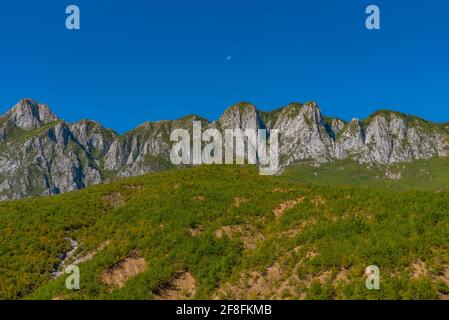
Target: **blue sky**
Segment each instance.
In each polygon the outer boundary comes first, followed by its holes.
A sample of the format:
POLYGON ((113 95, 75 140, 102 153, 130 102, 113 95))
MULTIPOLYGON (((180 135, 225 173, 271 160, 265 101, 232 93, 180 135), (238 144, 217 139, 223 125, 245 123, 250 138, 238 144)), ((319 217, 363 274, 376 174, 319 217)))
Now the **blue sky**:
POLYGON ((418 115, 436 121, 449 121, 449 2, 445 0, 409 1, 397 0, 348 1, 336 0, 307 1, 297 0, 207 0, 121 1, 117 0, 23 1, 4 0, 0 6, 0 113, 6 111, 21 98, 30 97, 47 104, 61 117, 70 122, 89 117, 122 133, 147 120, 172 119, 194 113, 215 120, 226 107, 240 101, 251 101, 263 110, 275 109, 294 101, 317 101, 325 115, 336 115, 348 120, 354 117, 364 118, 375 110, 386 108, 418 115), (381 31, 368 31, 365 27, 365 7, 374 3, 381 8, 381 31), (70 4, 79 5, 81 12, 81 31, 65 30, 65 7, 70 4))

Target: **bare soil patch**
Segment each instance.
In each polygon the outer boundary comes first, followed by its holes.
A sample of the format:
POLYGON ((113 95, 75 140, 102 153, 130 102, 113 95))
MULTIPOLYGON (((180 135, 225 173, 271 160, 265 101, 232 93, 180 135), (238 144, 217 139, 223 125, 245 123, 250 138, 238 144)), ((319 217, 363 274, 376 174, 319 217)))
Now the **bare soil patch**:
POLYGON ((428 273, 427 272, 427 266, 423 261, 419 260, 418 260, 412 264, 412 270, 411 277, 412 279, 416 279, 424 277, 426 277, 428 273))
POLYGON ((118 192, 114 192, 110 194, 102 197, 102 200, 105 202, 114 209, 122 207, 126 204, 126 200, 124 196, 120 193, 118 192))
POLYGON ((315 206, 320 206, 325 205, 326 201, 322 196, 317 196, 317 197, 311 200, 311 203, 315 206))
POLYGON ((194 237, 198 236, 199 235, 203 232, 204 228, 201 226, 200 226, 193 228, 189 228, 189 233, 194 237))
POLYGON ((128 255, 128 257, 122 260, 110 267, 102 273, 101 277, 103 282, 109 286, 116 288, 120 288, 124 286, 128 280, 143 272, 147 269, 147 264, 144 258, 139 256, 137 252, 133 252, 128 255))
POLYGON ((78 257, 74 260, 72 264, 75 265, 89 261, 97 254, 106 248, 110 243, 110 241, 108 240, 100 244, 100 246, 96 249, 82 257, 78 257))
POLYGON ((192 275, 188 272, 180 272, 175 275, 170 282, 158 288, 153 291, 153 298, 156 300, 186 300, 193 299, 196 293, 196 281, 192 275))
POLYGON ((280 204, 278 207, 273 210, 273 214, 274 214, 276 218, 280 218, 281 215, 286 211, 292 209, 297 206, 297 205, 303 201, 304 201, 305 197, 303 196, 293 200, 289 200, 280 204))
POLYGON ((231 239, 235 239, 239 238, 242 241, 244 249, 251 250, 255 249, 257 245, 260 241, 264 240, 264 236, 253 226, 248 224, 246 225, 241 225, 225 226, 215 231, 216 238, 221 239, 225 235, 231 239))
POLYGON ((233 203, 234 207, 239 208, 241 205, 242 204, 249 202, 249 199, 245 198, 236 197, 235 199, 234 197, 234 201, 233 203))
POLYGON ((316 220, 314 218, 310 218, 312 219, 305 220, 299 223, 298 224, 298 225, 292 228, 282 232, 282 235, 290 238, 294 238, 296 236, 301 232, 308 227, 316 224, 316 220))
POLYGON ((297 190, 293 188, 288 189, 276 188, 275 188, 274 189, 270 191, 273 193, 287 193, 292 192, 297 190))

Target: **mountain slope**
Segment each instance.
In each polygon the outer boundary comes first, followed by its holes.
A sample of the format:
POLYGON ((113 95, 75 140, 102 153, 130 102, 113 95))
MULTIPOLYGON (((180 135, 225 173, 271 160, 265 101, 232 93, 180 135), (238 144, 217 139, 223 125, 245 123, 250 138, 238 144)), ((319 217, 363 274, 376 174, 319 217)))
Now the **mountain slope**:
POLYGON ((440 158, 437 157, 426 160, 415 160, 410 162, 381 165, 373 165, 361 164, 350 159, 334 161, 319 165, 308 163, 295 164, 286 169, 281 178, 295 183, 303 183, 326 186, 348 186, 366 188, 372 188, 391 191, 396 191, 417 190, 424 191, 445 192, 449 191, 449 158, 440 158))
POLYGON ((61 193, 82 188, 102 181, 99 158, 104 149, 108 149, 116 134, 90 121, 83 121, 73 124, 68 124, 56 117, 47 106, 38 104, 31 100, 24 99, 1 118, 0 123, 1 138, 0 143, 0 200, 7 199, 15 199, 33 195, 45 195, 61 193))
POLYGON ((213 122, 197 116, 188 116, 181 119, 169 121, 148 122, 123 135, 119 135, 95 122, 86 119, 76 123, 67 123, 60 119, 46 106, 29 99, 23 99, 0 119, 0 200, 22 198, 27 196, 57 194, 78 189, 119 177, 126 177, 173 168, 169 155, 171 147, 170 134, 174 129, 183 128, 192 131, 192 121, 201 121, 203 130, 213 127, 221 130, 237 128, 244 129, 278 129, 280 133, 280 150, 281 170, 297 162, 308 161, 323 163, 344 159, 350 159, 369 164, 386 164, 408 162, 417 159, 428 159, 435 156, 445 157, 449 155, 449 125, 432 123, 416 117, 390 111, 378 111, 364 121, 354 119, 348 123, 336 118, 324 117, 315 103, 311 102, 305 104, 293 103, 285 107, 269 112, 260 111, 250 103, 239 103, 226 109, 221 117, 213 122))
POLYGON ((0 299, 124 299, 214 298, 327 299, 355 298, 392 299, 410 298, 415 299, 446 298, 449 291, 449 193, 416 191, 394 192, 345 187, 301 185, 284 181, 281 177, 260 176, 254 166, 203 166, 135 177, 60 195, 0 203, 0 299), (78 291, 66 290, 64 275, 52 280, 55 270, 63 270, 62 259, 65 266, 75 262, 80 269, 81 287, 78 291), (382 278, 380 291, 370 291, 365 288, 365 267, 373 264, 379 266, 382 278))

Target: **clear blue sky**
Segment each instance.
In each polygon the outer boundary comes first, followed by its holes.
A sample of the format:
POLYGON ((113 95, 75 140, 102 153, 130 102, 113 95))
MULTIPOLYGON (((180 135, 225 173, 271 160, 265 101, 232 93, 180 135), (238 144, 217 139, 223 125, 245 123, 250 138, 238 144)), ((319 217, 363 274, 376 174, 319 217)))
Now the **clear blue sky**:
POLYGON ((147 120, 172 119, 194 113, 215 120, 226 107, 239 101, 251 101, 261 109, 270 110, 294 101, 316 100, 325 115, 336 115, 348 120, 354 117, 364 118, 378 108, 386 108, 414 114, 436 121, 449 121, 449 0, 406 1, 402 0, 324 0, 318 1, 286 0, 146 0, 76 0, 64 1, 6 0, 0 6, 0 113, 6 111, 21 98, 30 97, 47 104, 61 117, 69 121, 88 118, 100 121, 106 126, 124 132, 147 120), (65 30, 65 7, 75 3, 81 8, 81 31, 65 30), (376 3, 381 9, 381 31, 368 31, 365 27, 365 7, 376 3))

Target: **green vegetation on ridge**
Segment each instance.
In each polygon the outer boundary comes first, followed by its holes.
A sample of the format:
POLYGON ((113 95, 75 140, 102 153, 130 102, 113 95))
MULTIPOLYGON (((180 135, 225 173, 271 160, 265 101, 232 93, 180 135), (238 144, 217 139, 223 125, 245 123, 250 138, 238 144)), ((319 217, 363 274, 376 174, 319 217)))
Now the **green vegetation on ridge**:
POLYGON ((373 188, 394 191, 416 190, 441 192, 444 191, 449 191, 449 158, 444 158, 437 157, 426 160, 417 160, 407 163, 399 163, 387 165, 376 165, 362 164, 350 159, 326 163, 322 164, 318 166, 305 163, 300 163, 293 165, 286 169, 281 178, 291 182, 298 182, 308 184, 331 186, 348 186, 368 188, 373 188))
POLYGON ((201 166, 126 179, 61 195, 0 203, 0 299, 153 299, 159 288, 166 288, 178 272, 189 272, 195 280, 195 298, 226 298, 345 299, 429 299, 446 297, 449 292, 447 275, 449 267, 449 192, 417 191, 392 192, 376 189, 304 184, 278 177, 259 176, 254 166, 201 166), (80 264, 81 290, 71 292, 65 288, 65 276, 50 281, 51 270, 60 263, 60 254, 71 250, 68 238, 75 239, 81 244, 75 255, 84 256, 96 252, 91 259, 80 264), (128 279, 122 287, 110 287, 101 276, 132 252, 136 252, 145 259, 147 267, 144 271, 128 279), (379 265, 382 274, 381 291, 368 291, 365 287, 365 267, 372 264, 379 265), (256 280, 251 278, 255 273, 261 276, 256 280), (101 251, 97 249, 108 243, 101 251))

